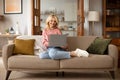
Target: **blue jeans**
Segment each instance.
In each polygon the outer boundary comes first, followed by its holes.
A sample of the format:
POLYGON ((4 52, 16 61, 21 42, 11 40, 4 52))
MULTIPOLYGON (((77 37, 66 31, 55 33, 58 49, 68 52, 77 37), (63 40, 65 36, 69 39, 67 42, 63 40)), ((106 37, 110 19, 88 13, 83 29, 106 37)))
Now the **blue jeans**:
POLYGON ((51 47, 47 49, 48 50, 39 54, 39 57, 43 59, 62 59, 69 58, 67 59, 72 58, 70 56, 70 52, 69 52, 57 47, 51 47))

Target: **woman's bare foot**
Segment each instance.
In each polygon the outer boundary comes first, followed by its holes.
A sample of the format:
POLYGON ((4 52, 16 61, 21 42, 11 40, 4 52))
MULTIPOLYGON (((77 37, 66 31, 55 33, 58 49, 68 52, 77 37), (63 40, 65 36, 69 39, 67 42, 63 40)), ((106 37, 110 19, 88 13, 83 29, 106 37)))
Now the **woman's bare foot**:
POLYGON ((71 51, 70 54, 70 56, 75 57, 77 57, 77 54, 73 51, 71 51))

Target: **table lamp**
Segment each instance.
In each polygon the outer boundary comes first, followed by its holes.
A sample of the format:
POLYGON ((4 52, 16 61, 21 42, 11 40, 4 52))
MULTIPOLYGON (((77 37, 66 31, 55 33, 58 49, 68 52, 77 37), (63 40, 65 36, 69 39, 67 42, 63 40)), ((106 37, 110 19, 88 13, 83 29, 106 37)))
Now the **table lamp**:
POLYGON ((97 11, 89 11, 88 14, 88 21, 92 22, 92 35, 94 35, 94 28, 93 30, 95 22, 98 22, 100 19, 99 12, 97 11))

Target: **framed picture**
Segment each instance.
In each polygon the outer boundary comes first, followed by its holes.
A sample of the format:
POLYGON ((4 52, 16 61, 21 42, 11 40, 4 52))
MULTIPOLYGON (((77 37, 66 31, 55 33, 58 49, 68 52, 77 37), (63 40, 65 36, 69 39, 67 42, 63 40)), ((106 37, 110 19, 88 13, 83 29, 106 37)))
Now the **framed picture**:
POLYGON ((4 5, 4 14, 21 14, 22 12, 22 0, 3 0, 4 2, 3 1, 4 5))

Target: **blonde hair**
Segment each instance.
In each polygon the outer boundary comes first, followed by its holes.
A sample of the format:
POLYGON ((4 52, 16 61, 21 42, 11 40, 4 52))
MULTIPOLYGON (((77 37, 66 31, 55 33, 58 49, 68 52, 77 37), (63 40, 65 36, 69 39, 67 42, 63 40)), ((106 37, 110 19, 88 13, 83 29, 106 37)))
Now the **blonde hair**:
POLYGON ((50 14, 46 20, 46 28, 49 29, 50 29, 49 22, 53 17, 56 21, 56 29, 58 27, 59 21, 57 16, 53 14, 51 16, 50 14))

